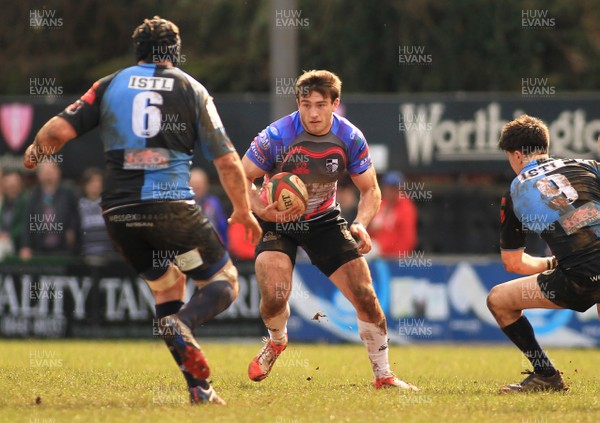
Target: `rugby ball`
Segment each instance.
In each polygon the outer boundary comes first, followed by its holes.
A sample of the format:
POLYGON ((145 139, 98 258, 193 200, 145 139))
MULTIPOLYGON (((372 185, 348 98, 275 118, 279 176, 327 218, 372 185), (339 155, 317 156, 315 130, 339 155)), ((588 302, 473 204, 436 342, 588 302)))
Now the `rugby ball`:
POLYGON ((268 204, 277 203, 277 210, 284 211, 290 208, 297 203, 302 206, 302 215, 306 210, 307 206, 308 194, 306 187, 302 180, 296 175, 287 172, 283 172, 272 176, 269 181, 266 187, 266 197, 268 204))

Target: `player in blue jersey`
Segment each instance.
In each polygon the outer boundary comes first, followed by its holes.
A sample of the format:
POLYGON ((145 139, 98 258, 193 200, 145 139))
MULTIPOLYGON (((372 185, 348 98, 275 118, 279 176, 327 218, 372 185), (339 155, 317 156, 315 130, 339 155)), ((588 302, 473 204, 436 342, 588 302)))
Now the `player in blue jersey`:
POLYGON ((506 154, 512 168, 517 175, 511 184, 510 193, 502 200, 501 221, 501 257, 507 271, 530 275, 495 286, 488 295, 487 304, 502 330, 532 363, 533 371, 520 383, 507 385, 500 388, 502 392, 516 392, 546 390, 567 390, 560 372, 556 369, 536 340, 531 324, 521 311, 528 309, 571 309, 582 313, 600 301, 600 163, 590 160, 549 158, 549 134, 546 125, 539 119, 524 115, 504 126, 498 145, 506 154), (555 256, 549 257, 533 257, 524 252, 526 231, 538 232, 555 256))
POLYGON ((194 149, 200 148, 207 159, 213 161, 225 190, 233 205, 230 223, 241 222, 254 244, 260 239, 261 229, 251 212, 242 164, 226 133, 211 97, 201 84, 176 67, 180 57, 180 39, 178 27, 171 22, 156 16, 138 26, 132 35, 138 64, 116 72, 98 81, 78 100, 44 125, 24 155, 24 165, 32 169, 47 156, 58 152, 65 143, 98 126, 104 147, 106 170, 101 206, 108 231, 115 246, 148 284, 156 301, 157 327, 187 381, 191 403, 224 403, 207 381, 210 372, 207 361, 193 335, 193 330, 226 309, 235 299, 238 293, 237 272, 216 233, 193 198, 193 191, 189 188, 190 166, 194 149), (186 277, 193 278, 199 290, 184 307, 186 277))
POLYGON ((377 388, 396 387, 400 389, 417 390, 414 386, 395 377, 389 367, 386 319, 374 290, 368 266, 362 255, 371 250, 371 242, 366 228, 380 207, 381 195, 365 139, 360 130, 344 118, 334 113, 340 101, 341 82, 337 75, 325 70, 312 70, 301 75, 296 84, 297 111, 271 124, 255 138, 242 160, 251 190, 250 196, 253 210, 259 219, 264 235, 256 250, 256 275, 261 293, 260 312, 270 336, 262 349, 249 365, 248 374, 253 381, 261 381, 268 376, 277 358, 287 346, 287 323, 290 313, 288 300, 291 293, 293 268, 298 246, 302 247, 316 266, 335 284, 356 309, 358 320, 358 332, 367 349, 374 375, 373 385, 377 388), (277 212, 275 203, 267 207, 254 187, 253 181, 262 177, 264 187, 273 174, 290 171, 305 182, 309 196, 307 209, 302 216, 298 205, 285 212, 277 212), (340 208, 336 201, 337 182, 347 169, 360 192, 360 200, 356 217, 350 227, 340 214, 340 208))

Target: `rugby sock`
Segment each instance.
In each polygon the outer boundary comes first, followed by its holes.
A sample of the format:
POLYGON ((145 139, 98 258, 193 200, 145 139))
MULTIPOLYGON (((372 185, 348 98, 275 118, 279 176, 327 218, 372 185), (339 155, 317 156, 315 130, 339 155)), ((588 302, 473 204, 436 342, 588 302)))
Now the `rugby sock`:
POLYGON ((196 292, 192 297, 187 304, 185 304, 177 314, 180 320, 189 327, 193 329, 212 319, 231 305, 235 299, 235 294, 233 285, 227 281, 223 280, 219 280, 211 283, 196 292))
POLYGON ((366 347, 373 371, 376 379, 389 377, 393 374, 390 370, 388 355, 388 343, 386 323, 385 319, 378 323, 373 323, 367 322, 357 319, 358 327, 358 331, 361 339, 366 347))
MULTIPOLYGON (((172 301, 164 303, 155 305, 156 315, 157 319, 161 319, 167 316, 177 313, 181 308, 185 304, 181 301, 172 301)), ((194 378, 191 374, 187 372, 182 370, 183 375, 186 380, 188 387, 202 386, 203 388, 207 388, 207 384, 205 381, 194 378)), ((165 338, 165 342, 174 359, 178 365, 181 370, 182 362, 178 354, 174 349, 170 348, 168 343, 165 338)))
POLYGON ((527 318, 523 315, 515 322, 501 329, 507 336, 523 353, 530 361, 534 368, 534 372, 543 376, 551 376, 555 374, 556 370, 545 353, 536 340, 533 329, 527 318))
POLYGON ((286 306, 283 312, 271 318, 267 319, 263 319, 263 321, 268 330, 270 337, 274 344, 279 345, 284 345, 287 339, 287 322, 290 315, 290 308, 288 303, 286 303, 286 306))

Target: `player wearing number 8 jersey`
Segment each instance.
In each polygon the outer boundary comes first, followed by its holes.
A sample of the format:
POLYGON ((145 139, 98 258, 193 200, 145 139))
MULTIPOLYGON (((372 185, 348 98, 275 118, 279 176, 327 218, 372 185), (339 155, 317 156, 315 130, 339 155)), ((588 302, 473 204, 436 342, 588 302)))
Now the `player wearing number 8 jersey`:
POLYGON ((524 115, 504 126, 498 146, 506 153, 512 168, 517 175, 511 184, 510 193, 503 198, 501 214, 501 257, 508 271, 530 275, 494 287, 488 296, 487 303, 499 326, 532 363, 534 369, 521 383, 502 386, 502 392, 516 392, 538 390, 567 390, 561 375, 538 344, 529 321, 521 312, 525 309, 570 309, 583 312, 600 301, 600 163, 590 160, 562 159, 548 157, 549 140, 548 129, 541 120, 524 115), (550 257, 532 257, 524 252, 526 231, 536 232, 545 240, 554 256, 550 257))
POLYGON ((164 340, 186 379, 192 403, 224 403, 208 382, 209 370, 208 364, 193 335, 193 330, 226 309, 235 300, 238 291, 237 272, 216 233, 194 200, 189 184, 191 161, 194 149, 200 148, 207 159, 213 161, 225 190, 235 208, 229 222, 242 224, 255 244, 261 236, 261 230, 250 209, 244 174, 240 159, 226 134, 212 99, 204 87, 176 66, 180 60, 180 39, 178 27, 168 20, 156 16, 137 27, 132 35, 138 63, 99 80, 78 100, 44 125, 25 154, 24 165, 32 169, 49 154, 55 153, 68 141, 98 126, 103 143, 106 171, 102 204, 108 231, 117 248, 148 284, 156 301, 155 330, 164 340), (194 280, 199 289, 183 308, 187 276, 194 280))

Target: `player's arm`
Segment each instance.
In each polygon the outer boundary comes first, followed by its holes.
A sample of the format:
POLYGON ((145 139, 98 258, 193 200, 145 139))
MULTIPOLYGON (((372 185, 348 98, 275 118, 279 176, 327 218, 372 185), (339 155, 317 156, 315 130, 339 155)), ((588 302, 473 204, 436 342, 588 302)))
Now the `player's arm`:
POLYGON ((262 236, 262 230, 251 212, 249 197, 243 168, 238 154, 234 151, 225 154, 215 158, 213 162, 217 171, 222 185, 233 206, 233 211, 231 216, 228 220, 230 224, 237 223, 241 223, 246 228, 248 238, 252 243, 257 244, 262 236))
POLYGON ((370 237, 365 229, 370 223, 378 211, 381 203, 381 192, 377 182, 375 169, 372 165, 365 172, 356 175, 352 175, 353 182, 359 190, 360 196, 357 213, 356 217, 350 226, 350 230, 353 235, 358 238, 359 243, 358 247, 360 254, 366 254, 371 250, 372 246, 370 237))
POLYGON ((72 125, 65 119, 59 116, 55 116, 45 123, 43 127, 38 132, 32 144, 26 150, 23 159, 24 166, 28 169, 34 169, 47 155, 51 155, 56 153, 69 141, 78 135, 72 125))
POLYGON ((266 205, 260 197, 258 189, 254 184, 255 180, 264 176, 267 173, 259 167, 245 155, 242 159, 242 163, 246 177, 245 185, 248 189, 252 211, 261 219, 265 221, 276 222, 285 222, 296 219, 302 212, 301 206, 296 204, 284 212, 277 211, 277 203, 266 205))
POLYGON ((501 235, 500 239, 501 259, 506 270, 513 273, 528 275, 539 273, 555 268, 557 264, 556 257, 534 257, 524 252, 525 246, 525 235, 520 222, 514 212, 512 200, 509 192, 502 198, 501 205, 501 235))
POLYGON ((501 258, 505 269, 509 272, 526 275, 537 274, 555 268, 557 264, 557 261, 555 257, 534 257, 524 252, 524 249, 520 249, 516 250, 501 250, 501 258))

